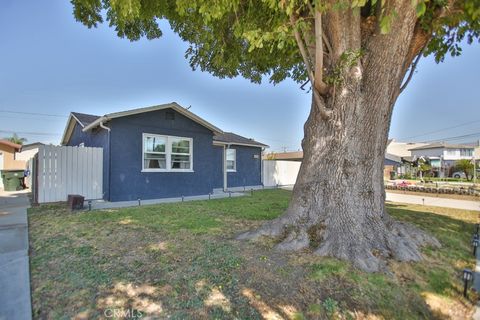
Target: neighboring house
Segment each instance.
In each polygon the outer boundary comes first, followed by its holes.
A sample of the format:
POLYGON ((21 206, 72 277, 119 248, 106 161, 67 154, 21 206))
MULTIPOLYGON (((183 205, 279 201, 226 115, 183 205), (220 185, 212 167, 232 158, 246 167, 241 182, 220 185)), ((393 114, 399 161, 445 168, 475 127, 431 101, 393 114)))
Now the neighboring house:
POLYGON ((260 186, 262 182, 261 173, 261 153, 267 145, 235 134, 223 131, 174 102, 173 103, 98 116, 72 112, 68 120, 61 143, 68 146, 103 147, 103 172, 104 200, 116 201, 163 198, 209 194, 216 190, 225 190, 231 188, 260 186))
POLYGON ((412 153, 413 158, 417 159, 421 157, 428 159, 436 176, 442 177, 449 176, 453 173, 456 161, 464 159, 473 159, 474 153, 474 146, 470 145, 462 144, 435 143, 410 149, 412 153))
MULTIPOLYGON (((16 157, 17 152, 21 149, 21 145, 13 143, 7 140, 0 140, 0 170, 25 170, 25 162, 17 160, 16 157)), ((3 188, 3 182, 0 174, 0 187, 3 188)))
POLYGON ((387 172, 387 166, 390 171, 396 172, 396 176, 401 178, 415 175, 417 170, 412 163, 414 159, 413 158, 412 153, 410 149, 427 145, 428 143, 399 142, 394 139, 390 139, 387 143, 387 146, 385 156, 385 164, 384 177, 386 178, 390 176, 389 172, 387 172))
POLYGON ((25 144, 21 146, 21 148, 20 152, 17 152, 16 155, 17 160, 25 161, 25 169, 27 169, 30 173, 25 177, 24 181, 27 188, 31 188, 32 186, 32 177, 31 175, 32 169, 30 166, 29 160, 33 158, 38 153, 39 147, 44 145, 43 143, 39 142, 34 142, 36 143, 25 144))
MULTIPOLYGON (((263 156, 263 160, 272 160, 295 161, 302 161, 303 157, 303 151, 295 151, 293 152, 287 152, 269 153, 263 156)), ((397 168, 401 166, 402 162, 401 157, 386 153, 384 163, 384 176, 387 180, 391 178, 391 172, 397 172, 397 168)))
POLYGON ((25 169, 25 162, 17 159, 18 152, 22 146, 18 144, 13 143, 7 140, 0 140, 0 170, 17 170, 15 169, 21 170, 25 169))
POLYGON ((421 143, 403 142, 399 142, 394 139, 390 139, 387 144, 386 153, 386 154, 390 154, 405 160, 411 161, 412 159, 412 153, 410 150, 414 148, 421 147, 428 145, 428 143, 421 143))
POLYGON ((387 152, 385 153, 384 166, 384 179, 392 179, 396 177, 400 172, 399 168, 400 169, 402 165, 402 158, 399 156, 394 155, 387 152))
POLYGON ((263 157, 264 160, 275 160, 296 161, 302 161, 303 157, 303 151, 296 151, 292 152, 282 152, 274 153, 274 152, 266 154, 263 157))
POLYGON ((25 144, 21 146, 21 150, 16 155, 16 159, 18 160, 27 161, 34 157, 38 152, 40 146, 42 146, 45 144, 38 142, 34 142, 36 143, 25 144))

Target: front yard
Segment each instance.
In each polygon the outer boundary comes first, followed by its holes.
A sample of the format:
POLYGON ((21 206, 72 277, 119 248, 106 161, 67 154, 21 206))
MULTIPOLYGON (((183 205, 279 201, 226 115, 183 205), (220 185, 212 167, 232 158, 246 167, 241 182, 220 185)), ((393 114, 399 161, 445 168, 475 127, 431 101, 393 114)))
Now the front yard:
POLYGON ((436 235, 442 244, 442 249, 424 249, 425 259, 420 263, 390 263, 391 274, 368 274, 352 269, 347 263, 333 259, 314 256, 306 252, 286 254, 271 250, 273 243, 267 240, 261 243, 240 242, 233 240, 233 235, 280 215, 288 204, 290 192, 283 190, 256 191, 253 196, 218 200, 190 202, 70 214, 62 205, 43 206, 30 209, 29 218, 33 312, 37 319, 65 319, 120 318, 124 316, 181 319, 389 319, 444 318, 465 319, 471 315, 475 301, 462 298, 461 269, 474 267, 474 260, 471 254, 470 239, 478 213, 449 209, 408 205, 388 204, 388 212, 398 219, 411 222, 436 235))

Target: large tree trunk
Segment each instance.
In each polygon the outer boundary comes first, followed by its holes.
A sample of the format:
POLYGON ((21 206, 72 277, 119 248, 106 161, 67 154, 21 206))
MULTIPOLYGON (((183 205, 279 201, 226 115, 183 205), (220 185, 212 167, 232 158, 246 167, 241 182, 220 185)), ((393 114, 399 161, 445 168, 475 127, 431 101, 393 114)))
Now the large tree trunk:
MULTIPOLYGON (((311 111, 304 128, 305 136, 302 144, 304 156, 288 209, 282 216, 265 224, 258 229, 240 235, 239 239, 254 239, 264 235, 281 238, 276 248, 284 250, 297 250, 309 247, 317 254, 352 261, 355 266, 367 271, 378 271, 383 269, 387 257, 403 261, 416 261, 421 259, 420 246, 426 244, 439 246, 438 241, 415 227, 392 220, 385 210, 385 194, 383 182, 383 167, 385 151, 393 106, 399 93, 400 85, 406 71, 405 65, 411 54, 411 44, 416 18, 408 0, 400 24, 395 25, 395 34, 377 36, 364 44, 366 51, 364 58, 342 74, 342 83, 331 95, 318 100, 313 99, 311 111), (325 110, 331 115, 325 119, 325 110)), ((338 57, 347 50, 355 50, 361 47, 360 30, 351 27, 359 16, 335 13, 326 16, 326 29, 331 40, 337 44, 332 54, 338 57)))
POLYGON ((346 95, 337 124, 323 125, 317 108, 313 106, 308 120, 305 125, 305 138, 303 142, 304 156, 289 206, 284 215, 265 224, 257 230, 241 234, 239 239, 254 239, 260 236, 272 236, 282 238, 276 248, 284 250, 297 250, 311 247, 316 254, 352 261, 354 265, 366 271, 378 271, 383 269, 385 258, 393 257, 401 261, 418 261, 421 257, 418 247, 424 244, 439 245, 438 241, 412 226, 392 220, 385 211, 385 194, 383 182, 383 164, 390 115, 383 112, 386 106, 370 104, 362 95, 346 95))

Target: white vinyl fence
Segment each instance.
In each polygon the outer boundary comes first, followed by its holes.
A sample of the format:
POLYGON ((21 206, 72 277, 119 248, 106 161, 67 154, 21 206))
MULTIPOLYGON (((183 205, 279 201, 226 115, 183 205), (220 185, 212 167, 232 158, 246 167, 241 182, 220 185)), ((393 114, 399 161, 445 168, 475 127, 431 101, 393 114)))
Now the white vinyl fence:
POLYGON ((263 182, 264 186, 269 187, 281 186, 290 185, 294 185, 296 181, 298 173, 300 168, 301 162, 297 161, 266 160, 263 160, 263 182))
POLYGON ((101 199, 103 196, 103 148, 82 147, 52 146, 45 145, 40 147, 36 159, 34 169, 34 173, 36 180, 34 184, 36 202, 41 203, 66 201, 69 194, 76 194, 84 196, 87 199, 101 199))

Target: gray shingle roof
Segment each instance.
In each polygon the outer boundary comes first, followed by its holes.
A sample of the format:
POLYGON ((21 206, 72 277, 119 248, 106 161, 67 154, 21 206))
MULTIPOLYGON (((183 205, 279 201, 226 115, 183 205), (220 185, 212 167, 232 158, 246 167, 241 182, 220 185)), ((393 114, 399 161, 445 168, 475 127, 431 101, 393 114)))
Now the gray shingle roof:
POLYGON ((436 148, 454 148, 456 149, 461 148, 465 148, 469 149, 470 148, 475 148, 472 146, 462 144, 458 144, 438 143, 433 143, 427 145, 410 149, 408 150, 420 150, 436 148))
MULTIPOLYGON (((268 147, 268 145, 255 141, 255 140, 238 135, 231 132, 224 132, 223 134, 219 134, 214 136, 212 140, 225 143, 238 144, 244 144, 256 146, 261 147, 268 147)), ((79 121, 84 128, 95 121, 100 118, 100 116, 94 115, 75 112, 71 112, 74 117, 79 121)))
POLYGON ((252 139, 246 138, 242 136, 235 134, 231 132, 224 132, 223 134, 219 134, 214 136, 213 140, 216 141, 224 143, 239 144, 243 144, 256 146, 261 147, 267 147, 269 146, 259 142, 258 142, 252 139))
POLYGON ((88 125, 98 119, 101 116, 87 114, 75 112, 71 112, 72 115, 79 121, 80 121, 81 125, 84 127, 88 125))

